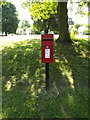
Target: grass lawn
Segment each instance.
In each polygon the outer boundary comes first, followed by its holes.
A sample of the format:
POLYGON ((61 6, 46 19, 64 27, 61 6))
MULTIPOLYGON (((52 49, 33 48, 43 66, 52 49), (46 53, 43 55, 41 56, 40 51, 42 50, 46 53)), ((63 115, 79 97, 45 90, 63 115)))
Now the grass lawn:
POLYGON ((3 46, 2 55, 2 87, 3 85, 2 94, 3 98, 2 99, 2 117, 5 118, 88 118, 88 56, 88 42, 89 41, 80 39, 76 40, 74 38, 74 43, 71 45, 58 44, 54 43, 54 62, 49 64, 50 84, 50 88, 48 92, 45 91, 45 64, 41 62, 41 40, 39 39, 28 40, 30 39, 23 41, 14 43, 3 46))

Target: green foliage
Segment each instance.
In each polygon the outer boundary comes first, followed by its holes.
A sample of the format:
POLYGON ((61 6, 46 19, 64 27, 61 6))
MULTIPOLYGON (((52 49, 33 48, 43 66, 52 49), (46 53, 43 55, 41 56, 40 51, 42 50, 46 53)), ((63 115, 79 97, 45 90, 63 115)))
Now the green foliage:
POLYGON ((41 32, 34 28, 32 30, 32 34, 41 34, 41 32))
POLYGON ((35 28, 37 27, 32 26, 31 33, 34 34, 41 34, 41 32, 37 29, 35 28))
POLYGON ((23 20, 21 26, 21 28, 23 28, 25 32, 26 28, 27 28, 31 27, 31 26, 28 20, 23 20))
POLYGON ((76 25, 70 25, 69 28, 70 31, 72 36, 75 36, 76 35, 78 30, 75 26, 76 25))
POLYGON ((90 25, 88 24, 86 24, 86 28, 87 26, 89 30, 90 29, 90 25))
POLYGON ((83 32, 84 35, 90 35, 90 29, 85 29, 83 32))
POLYGON ((69 25, 74 25, 74 22, 73 21, 69 21, 69 25))
POLYGON ((80 24, 76 24, 75 27, 76 28, 78 29, 81 25, 80 24))
POLYGON ((34 21, 34 26, 39 30, 44 30, 51 29, 49 30, 55 29, 56 31, 57 27, 57 23, 58 24, 56 16, 58 3, 56 2, 31 2, 33 1, 29 2, 31 1, 27 1, 23 3, 23 7, 26 8, 28 7, 29 9, 30 15, 31 13, 32 18, 34 21))
POLYGON ((6 0, 0 0, 0 5, 7 5, 7 4, 6 0))
POLYGON ((33 23, 34 27, 38 28, 36 29, 40 31, 44 30, 45 31, 48 27, 48 30, 54 31, 58 31, 58 22, 57 15, 55 14, 50 14, 50 18, 46 19, 45 18, 42 22, 41 20, 34 21, 34 25, 33 23))
POLYGON ((18 22, 19 24, 18 15, 16 9, 16 8, 12 3, 8 2, 7 2, 3 4, 2 5, 2 32, 5 32, 6 36, 8 32, 9 33, 16 33, 16 29, 18 28, 18 22))
POLYGON ((27 1, 23 3, 23 7, 26 8, 28 7, 30 12, 30 13, 35 21, 38 20, 42 20, 43 22, 43 19, 48 19, 50 16, 50 14, 54 14, 57 13, 57 7, 58 3, 56 2, 31 2, 31 3, 27 1))
POLYGON ((68 18, 68 24, 70 25, 74 25, 74 23, 72 19, 73 18, 68 18))
POLYGON ((71 6, 70 5, 69 10, 74 11, 73 5, 74 7, 75 3, 76 5, 75 9, 77 9, 77 12, 74 14, 80 14, 81 16, 85 15, 89 15, 90 14, 87 10, 87 13, 84 13, 84 9, 88 7, 89 10, 90 8, 90 0, 79 0, 75 2, 74 0, 70 0, 71 6))
POLYGON ((41 34, 41 32, 37 31, 35 31, 35 34, 41 34))

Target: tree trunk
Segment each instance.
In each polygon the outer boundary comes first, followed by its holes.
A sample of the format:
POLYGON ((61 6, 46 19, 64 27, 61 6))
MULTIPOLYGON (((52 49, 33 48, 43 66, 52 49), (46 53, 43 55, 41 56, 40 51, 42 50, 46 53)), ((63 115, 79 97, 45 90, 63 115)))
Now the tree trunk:
POLYGON ((7 32, 5 32, 5 36, 7 36, 7 32))
POLYGON ((68 13, 67 6, 67 2, 58 2, 58 14, 59 28, 59 37, 56 42, 64 43, 68 43, 71 42, 70 36, 68 28, 69 27, 68 24, 68 18, 67 11, 68 13))
POLYGON ((46 29, 45 32, 45 34, 48 34, 48 29, 46 29))

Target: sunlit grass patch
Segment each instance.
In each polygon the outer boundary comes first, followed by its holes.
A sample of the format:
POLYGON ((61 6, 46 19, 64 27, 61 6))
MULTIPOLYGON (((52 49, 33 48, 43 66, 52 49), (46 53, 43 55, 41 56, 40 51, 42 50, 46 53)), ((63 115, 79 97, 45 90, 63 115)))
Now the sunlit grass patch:
POLYGON ((13 43, 12 45, 7 45, 3 46, 2 54, 2 68, 3 76, 2 74, 3 90, 3 100, 2 98, 3 104, 2 103, 3 110, 2 108, 3 114, 3 118, 87 118, 88 116, 88 56, 88 45, 87 41, 83 40, 72 40, 75 41, 72 45, 58 44, 54 43, 54 62, 49 64, 49 76, 50 74, 49 80, 50 88, 46 93, 45 86, 45 64, 41 62, 41 40, 39 39, 35 39, 33 40, 27 40, 20 42, 13 43))

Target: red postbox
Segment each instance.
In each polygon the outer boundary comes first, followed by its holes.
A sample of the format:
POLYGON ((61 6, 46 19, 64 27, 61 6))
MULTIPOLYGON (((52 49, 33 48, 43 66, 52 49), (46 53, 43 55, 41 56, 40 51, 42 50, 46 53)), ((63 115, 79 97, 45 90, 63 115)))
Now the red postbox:
POLYGON ((41 37, 41 53, 42 63, 53 63, 53 48, 54 40, 53 42, 54 36, 53 34, 42 34, 41 37))

